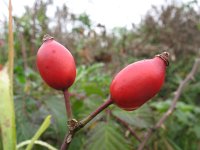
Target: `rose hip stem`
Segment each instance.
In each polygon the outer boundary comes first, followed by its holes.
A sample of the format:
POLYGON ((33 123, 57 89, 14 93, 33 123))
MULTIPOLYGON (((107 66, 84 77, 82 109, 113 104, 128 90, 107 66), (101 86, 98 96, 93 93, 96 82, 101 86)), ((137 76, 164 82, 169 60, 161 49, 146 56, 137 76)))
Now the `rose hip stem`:
MULTIPOLYGON (((113 102, 110 98, 106 101, 99 107, 87 117, 82 120, 79 122, 74 119, 68 121, 69 125, 69 131, 66 135, 64 140, 61 146, 61 150, 68 150, 70 144, 76 132, 80 130, 82 128, 96 116, 102 111, 106 108, 113 103, 113 102)), ((66 109, 68 110, 67 112, 69 116, 71 111, 68 109, 70 105, 69 104, 69 103, 66 103, 66 109)), ((66 92, 64 92, 67 96, 66 100, 69 102, 68 100, 68 95, 69 93, 65 91, 66 92)))
POLYGON ((69 120, 67 121, 72 120, 73 116, 72 112, 69 98, 70 98, 70 95, 67 89, 65 90, 63 90, 64 97, 65 101, 65 105, 68 119, 69 120))
POLYGON ((110 98, 107 100, 93 112, 88 116, 82 120, 80 122, 81 125, 84 126, 89 122, 102 111, 107 108, 107 107, 113 103, 112 99, 110 98))

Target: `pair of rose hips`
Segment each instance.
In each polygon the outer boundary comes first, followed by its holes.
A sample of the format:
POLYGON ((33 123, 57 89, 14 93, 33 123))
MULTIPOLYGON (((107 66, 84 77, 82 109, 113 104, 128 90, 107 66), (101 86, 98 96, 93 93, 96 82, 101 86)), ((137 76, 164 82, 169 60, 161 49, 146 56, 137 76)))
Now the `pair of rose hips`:
MULTIPOLYGON (((165 77, 166 67, 169 64, 168 59, 169 55, 166 51, 164 53, 157 55, 152 59, 149 59, 138 61, 129 65, 120 71, 114 78, 110 86, 110 93, 112 102, 121 108, 128 111, 137 109, 139 107, 158 93, 162 86, 164 82, 165 77)), ((55 38, 46 35, 43 40, 43 43, 39 49, 37 55, 37 66, 41 76, 46 83, 51 87, 58 90, 66 90, 74 83, 76 75, 76 67, 74 59, 69 50, 59 43, 53 39, 55 38)))

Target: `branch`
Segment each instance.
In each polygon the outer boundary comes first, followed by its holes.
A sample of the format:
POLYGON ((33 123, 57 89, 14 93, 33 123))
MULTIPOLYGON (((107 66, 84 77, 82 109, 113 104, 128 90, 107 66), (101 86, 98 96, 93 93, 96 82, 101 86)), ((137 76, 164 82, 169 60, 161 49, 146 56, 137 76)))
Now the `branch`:
POLYGON ((66 134, 63 142, 61 146, 61 150, 68 150, 70 144, 76 132, 82 128, 83 126, 75 119, 71 119, 73 120, 69 120, 68 123, 69 130, 67 134, 66 134))
POLYGON ((98 108, 87 117, 79 122, 81 123, 81 124, 85 126, 88 122, 89 122, 103 110, 109 106, 109 105, 113 103, 113 102, 110 98, 106 101, 98 108))
POLYGON ((153 133, 155 130, 159 129, 166 119, 171 115, 175 108, 178 100, 179 99, 182 92, 187 83, 191 80, 194 79, 194 76, 198 69, 198 65, 200 65, 200 59, 196 59, 192 69, 190 72, 186 77, 179 85, 179 86, 176 91, 175 94, 174 99, 173 97, 172 103, 168 110, 167 111, 160 119, 155 125, 154 127, 149 129, 146 134, 143 141, 139 147, 138 150, 143 150, 146 144, 150 137, 153 133))
POLYGON ((88 123, 101 112, 105 109, 110 105, 113 103, 111 99, 110 98, 106 101, 93 112, 88 116, 82 120, 80 121, 75 120, 77 119, 72 119, 68 121, 68 124, 69 130, 65 137, 63 142, 61 146, 61 150, 68 150, 70 144, 76 132, 80 130, 82 128, 88 123))

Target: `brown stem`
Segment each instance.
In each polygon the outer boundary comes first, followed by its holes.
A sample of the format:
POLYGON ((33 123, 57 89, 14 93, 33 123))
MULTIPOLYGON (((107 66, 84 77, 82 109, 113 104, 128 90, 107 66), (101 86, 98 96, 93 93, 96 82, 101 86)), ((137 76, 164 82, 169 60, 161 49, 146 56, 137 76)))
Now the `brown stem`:
POLYGON ((138 150, 143 150, 146 144, 150 137, 153 133, 155 131, 161 127, 161 126, 164 122, 173 112, 176 106, 177 102, 178 101, 183 90, 183 89, 189 81, 193 79, 195 74, 197 71, 198 67, 200 63, 200 59, 197 59, 195 62, 191 71, 186 77, 180 84, 175 93, 175 95, 172 101, 172 103, 168 110, 167 111, 154 126, 154 127, 149 129, 145 135, 144 139, 140 146, 139 146, 138 150))
POLYGON ((89 122, 97 115, 106 108, 114 102, 110 99, 109 99, 106 101, 98 108, 88 116, 79 122, 83 125, 81 126, 84 126, 89 122))
POLYGON ((61 146, 61 149, 59 150, 68 150, 70 144, 74 135, 76 134, 74 133, 80 129, 79 121, 78 123, 75 119, 71 119, 73 120, 68 121, 68 125, 69 129, 68 133, 66 134, 63 142, 61 146))
POLYGON ((70 144, 76 132, 80 130, 82 128, 96 116, 111 104, 114 102, 110 99, 109 99, 106 101, 92 113, 87 117, 79 122, 74 119, 68 121, 69 130, 67 134, 66 135, 61 147, 61 150, 68 150, 70 144))
POLYGON ((70 101, 69 99, 70 95, 68 91, 69 90, 64 90, 63 92, 64 96, 66 109, 68 120, 68 121, 72 120, 73 117, 71 108, 70 101))

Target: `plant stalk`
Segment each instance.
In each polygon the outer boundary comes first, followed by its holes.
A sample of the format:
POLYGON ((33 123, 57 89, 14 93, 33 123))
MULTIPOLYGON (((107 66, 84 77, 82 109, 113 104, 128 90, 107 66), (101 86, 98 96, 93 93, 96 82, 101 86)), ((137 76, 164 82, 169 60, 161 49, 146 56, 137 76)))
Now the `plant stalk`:
POLYGON ((113 102, 110 98, 106 101, 99 107, 93 112, 88 116, 82 120, 80 122, 81 125, 84 126, 89 122, 102 111, 107 108, 107 107, 113 103, 113 102))
MULTIPOLYGON (((65 137, 65 138, 61 146, 61 150, 68 150, 70 144, 76 132, 80 130, 82 128, 88 123, 101 112, 105 109, 114 102, 110 99, 109 99, 106 101, 93 112, 88 116, 82 120, 80 121, 79 122, 74 119, 68 121, 69 130, 65 137)), ((69 107, 66 102, 66 108, 69 107)), ((69 110, 68 108, 68 115, 70 116, 69 110)), ((65 95, 69 95, 67 94, 65 93, 65 95)))
POLYGON ((70 98, 69 100, 70 96, 70 95, 67 89, 63 91, 65 101, 65 105, 68 119, 68 121, 72 120, 73 116, 70 103, 70 98))

